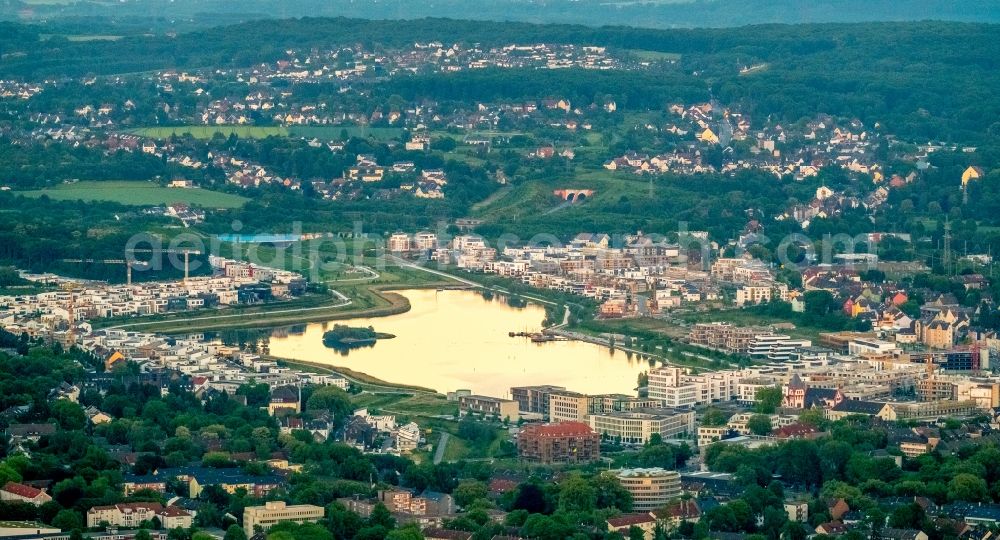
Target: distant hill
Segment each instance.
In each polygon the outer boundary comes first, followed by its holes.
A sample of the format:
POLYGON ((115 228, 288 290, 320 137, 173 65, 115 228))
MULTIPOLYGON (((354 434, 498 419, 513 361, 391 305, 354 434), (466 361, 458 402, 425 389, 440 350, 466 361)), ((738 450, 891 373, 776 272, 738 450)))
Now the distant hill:
POLYGON ((118 2, 101 2, 70 0, 63 2, 41 2, 37 0, 0 0, 0 19, 34 21, 72 18, 111 18, 118 25, 130 26, 137 18, 145 19, 147 29, 162 30, 174 27, 182 29, 264 17, 271 18, 338 16, 380 19, 406 19, 434 17, 542 23, 568 23, 599 26, 608 24, 658 28, 697 27, 726 27, 771 23, 861 22, 939 20, 971 22, 1000 22, 1000 0, 614 0, 249 0, 122 0, 118 2))

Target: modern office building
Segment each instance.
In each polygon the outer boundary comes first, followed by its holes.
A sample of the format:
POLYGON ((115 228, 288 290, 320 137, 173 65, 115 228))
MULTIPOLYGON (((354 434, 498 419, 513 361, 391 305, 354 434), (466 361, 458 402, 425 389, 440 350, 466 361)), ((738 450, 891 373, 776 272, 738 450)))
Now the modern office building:
POLYGON ((243 528, 248 537, 258 532, 265 532, 277 523, 291 521, 297 523, 314 522, 324 518, 324 508, 319 506, 305 504, 301 505, 288 505, 282 501, 267 502, 262 506, 248 507, 244 510, 243 521, 243 528))
POLYGON ((656 467, 657 468, 643 468, 623 469, 612 472, 624 488, 633 496, 633 510, 638 512, 655 510, 664 507, 672 500, 680 497, 682 493, 681 479, 678 472, 656 467))

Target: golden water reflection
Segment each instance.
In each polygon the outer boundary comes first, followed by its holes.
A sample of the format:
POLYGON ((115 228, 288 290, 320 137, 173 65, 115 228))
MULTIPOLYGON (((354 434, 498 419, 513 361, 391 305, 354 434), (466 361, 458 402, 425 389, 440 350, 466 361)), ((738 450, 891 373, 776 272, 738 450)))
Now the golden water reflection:
POLYGON ((538 331, 545 316, 544 309, 533 304, 521 309, 509 307, 503 299, 486 300, 477 292, 465 290, 407 290, 398 292, 410 301, 411 310, 397 316, 307 324, 301 333, 275 332, 270 339, 270 353, 275 356, 346 367, 387 381, 422 386, 443 392, 467 388, 478 394, 508 396, 510 386, 545 384, 555 384, 582 393, 633 393, 638 373, 649 368, 648 362, 592 344, 570 341, 534 343, 523 337, 511 338, 507 332, 538 331), (396 335, 394 339, 378 341, 374 346, 352 350, 345 355, 322 344, 322 333, 335 323, 356 326, 372 326, 378 331, 396 335))

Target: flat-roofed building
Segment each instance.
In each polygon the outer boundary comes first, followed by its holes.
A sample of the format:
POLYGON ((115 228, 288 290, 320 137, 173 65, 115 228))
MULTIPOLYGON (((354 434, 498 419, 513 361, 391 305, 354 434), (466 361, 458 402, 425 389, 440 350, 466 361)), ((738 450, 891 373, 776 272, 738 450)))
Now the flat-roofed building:
POLYGON ((670 366, 662 366, 648 371, 648 397, 659 401, 667 407, 687 407, 718 402, 734 400, 739 396, 739 381, 750 373, 738 370, 723 370, 696 375, 686 374, 682 368, 670 366))
POLYGON ((539 385, 535 386, 511 387, 511 398, 518 403, 519 410, 523 413, 535 413, 540 414, 547 419, 549 414, 549 396, 554 392, 566 391, 565 387, 550 385, 539 385))
POLYGON ((623 469, 611 472, 625 489, 632 495, 634 511, 649 511, 666 506, 671 500, 679 498, 682 493, 681 478, 678 472, 656 467, 652 468, 641 468, 623 469))
POLYGON ((549 394, 548 416, 548 420, 552 422, 585 422, 587 416, 590 412, 590 404, 591 398, 584 394, 567 391, 560 391, 549 394))
POLYGON ((275 524, 289 521, 297 523, 314 522, 320 520, 324 517, 324 507, 306 504, 298 505, 288 505, 282 501, 269 501, 262 506, 248 507, 244 510, 243 521, 243 527, 246 534, 250 536, 258 532, 268 531, 275 524))
POLYGON ((389 251, 393 253, 406 253, 410 251, 411 245, 411 239, 409 235, 405 233, 399 232, 393 234, 389 237, 388 244, 389 251))
POLYGON ((587 417, 590 427, 602 437, 628 444, 645 444, 653 434, 657 434, 663 439, 667 439, 681 437, 695 433, 695 423, 694 412, 690 410, 663 408, 637 409, 633 411, 592 414, 587 417))
POLYGON ((519 405, 517 401, 498 398, 489 396, 475 395, 459 396, 459 402, 460 414, 464 415, 473 414, 478 414, 487 417, 496 417, 502 420, 507 418, 511 421, 516 421, 520 419, 519 409, 519 405))
POLYGON ((550 424, 537 424, 525 426, 517 436, 518 454, 523 459, 544 464, 561 463, 583 463, 597 460, 600 456, 600 436, 586 424, 581 422, 562 422, 550 424))

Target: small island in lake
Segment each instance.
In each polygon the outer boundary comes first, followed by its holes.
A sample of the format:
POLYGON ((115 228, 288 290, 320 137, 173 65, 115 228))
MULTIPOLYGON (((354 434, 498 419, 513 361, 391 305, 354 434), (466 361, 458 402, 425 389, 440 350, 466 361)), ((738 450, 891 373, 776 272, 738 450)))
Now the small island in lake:
POLYGON ((345 325, 334 324, 334 328, 323 333, 323 344, 328 347, 340 349, 347 349, 365 346, 372 346, 378 339, 389 339, 396 336, 389 334, 376 332, 373 327, 352 327, 345 325))

